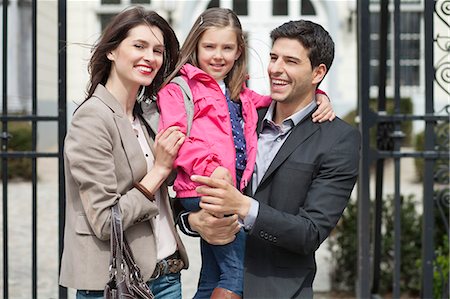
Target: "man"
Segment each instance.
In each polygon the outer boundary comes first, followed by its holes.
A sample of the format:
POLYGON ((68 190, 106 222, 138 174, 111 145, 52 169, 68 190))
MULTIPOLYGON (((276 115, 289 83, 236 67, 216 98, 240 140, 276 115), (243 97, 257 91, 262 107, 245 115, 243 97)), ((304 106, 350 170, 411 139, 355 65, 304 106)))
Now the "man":
MULTIPOLYGON (((247 191, 248 197, 223 180, 193 175, 193 180, 203 184, 196 190, 203 195, 201 205, 204 210, 221 214, 237 214, 247 232, 244 281, 244 298, 313 298, 312 284, 316 271, 315 252, 335 226, 345 208, 357 178, 358 169, 360 136, 357 130, 339 119, 323 123, 312 123, 311 116, 316 107, 314 97, 315 91, 331 66, 334 56, 334 44, 328 33, 320 25, 302 20, 285 23, 272 31, 271 36, 273 42, 268 69, 273 102, 266 111, 260 111, 258 154, 253 179, 247 191)), ((220 244, 227 241, 236 229, 234 225, 227 227, 236 217, 215 218, 204 212, 188 216, 191 229, 200 233, 206 240, 220 244)))

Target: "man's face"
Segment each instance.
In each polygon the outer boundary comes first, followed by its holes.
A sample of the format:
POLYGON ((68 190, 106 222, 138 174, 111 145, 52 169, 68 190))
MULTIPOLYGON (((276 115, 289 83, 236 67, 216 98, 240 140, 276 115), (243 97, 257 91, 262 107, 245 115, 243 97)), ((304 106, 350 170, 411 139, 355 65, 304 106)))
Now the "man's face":
POLYGON ((268 66, 268 73, 270 80, 271 95, 272 99, 280 103, 304 103, 303 107, 312 100, 316 86, 320 81, 324 74, 320 75, 317 69, 321 67, 312 68, 310 60, 308 57, 308 52, 298 40, 287 38, 277 38, 274 43, 270 55, 270 62, 268 66))

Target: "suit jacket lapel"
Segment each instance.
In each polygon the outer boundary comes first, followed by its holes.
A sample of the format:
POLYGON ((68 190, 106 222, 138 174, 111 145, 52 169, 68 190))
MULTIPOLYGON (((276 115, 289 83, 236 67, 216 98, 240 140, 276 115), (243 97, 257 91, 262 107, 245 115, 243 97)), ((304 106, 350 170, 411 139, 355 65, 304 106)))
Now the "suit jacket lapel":
POLYGON ((264 183, 264 182, 292 153, 292 152, 313 134, 319 129, 319 126, 311 121, 311 114, 309 114, 306 116, 293 128, 291 133, 274 158, 272 162, 261 180, 260 185, 264 183))
POLYGON ((264 118, 268 110, 268 107, 260 109, 257 110, 258 115, 257 132, 258 136, 262 129, 263 121, 264 118))

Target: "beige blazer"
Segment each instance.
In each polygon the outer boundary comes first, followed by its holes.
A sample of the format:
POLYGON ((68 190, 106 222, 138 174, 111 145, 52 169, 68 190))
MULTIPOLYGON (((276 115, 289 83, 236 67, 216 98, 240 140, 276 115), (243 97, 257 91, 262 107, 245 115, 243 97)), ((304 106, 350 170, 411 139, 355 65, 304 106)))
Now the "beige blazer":
MULTIPOLYGON (((146 173, 146 161, 130 123, 119 103, 102 85, 98 85, 92 97, 83 103, 75 112, 65 140, 66 219, 65 224, 64 247, 61 264, 60 285, 82 290, 102 290, 109 279, 108 271, 110 260, 110 207, 118 202, 122 212, 125 234, 144 278, 147 282, 153 272, 156 264, 156 244, 150 219, 158 214, 156 203, 150 201, 138 190, 132 187, 133 182, 140 181, 146 173)), ((188 264, 186 252, 172 221, 173 232, 176 238, 179 250, 187 268, 188 264)), ((161 188, 162 199, 169 201, 166 183, 161 188)), ((153 141, 147 134, 145 126, 144 131, 152 149, 153 141)), ((158 125, 153 123, 154 128, 158 125)))

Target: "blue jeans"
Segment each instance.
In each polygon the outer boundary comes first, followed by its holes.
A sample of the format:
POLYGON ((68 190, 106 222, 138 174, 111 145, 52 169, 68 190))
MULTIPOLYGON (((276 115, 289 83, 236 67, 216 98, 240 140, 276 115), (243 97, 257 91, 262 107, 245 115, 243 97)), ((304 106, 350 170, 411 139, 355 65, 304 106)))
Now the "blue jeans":
MULTIPOLYGON (((201 250, 202 264, 197 292, 194 297, 195 299, 206 298, 210 298, 211 294, 216 287, 224 288, 233 292, 241 296, 243 295, 243 266, 245 247, 245 232, 241 229, 233 242, 225 245, 212 245, 201 239, 201 250)), ((190 211, 195 211, 199 210, 199 205, 200 198, 195 197, 191 198, 179 198, 184 208, 190 211)))
MULTIPOLYGON (((147 282, 147 283, 155 297, 155 299, 178 299, 182 297, 180 273, 175 273, 173 274, 168 274, 160 277, 155 280, 147 282)), ((95 291, 77 290, 76 299, 103 299, 103 291, 95 291)))

